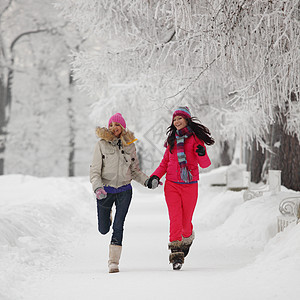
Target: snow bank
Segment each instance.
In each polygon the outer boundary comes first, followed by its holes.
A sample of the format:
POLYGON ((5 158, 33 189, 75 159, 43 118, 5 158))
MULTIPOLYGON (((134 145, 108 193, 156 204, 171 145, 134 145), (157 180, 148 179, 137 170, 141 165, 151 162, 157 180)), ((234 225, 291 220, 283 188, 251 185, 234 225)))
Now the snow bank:
POLYGON ((244 202, 241 192, 226 191, 226 187, 217 187, 213 188, 205 187, 200 187, 198 194, 199 194, 198 201, 197 213, 194 218, 195 220, 195 224, 198 224, 200 228, 209 229, 213 229, 223 224, 230 216, 233 212, 236 207, 241 206, 244 202))
POLYGON ((92 196, 85 186, 87 179, 45 178, 37 178, 29 176, 16 175, 0 176, 0 270, 0 299, 19 299, 20 286, 26 285, 36 271, 46 269, 52 264, 59 261, 59 257, 65 254, 64 247, 70 246, 89 223, 90 209, 92 196))
POLYGON ((285 198, 293 196, 300 197, 300 193, 281 187, 281 192, 277 195, 273 195, 269 192, 265 192, 263 196, 244 202, 243 197, 243 192, 232 192, 223 187, 210 188, 203 183, 215 183, 213 175, 224 173, 224 169, 202 175, 205 179, 199 187, 199 204, 195 216, 197 228, 209 230, 209 240, 218 241, 213 245, 234 250, 248 248, 250 252, 255 253, 254 259, 249 261, 247 265, 231 275, 232 282, 239 282, 239 286, 230 298, 241 299, 239 298, 268 300, 275 299, 298 299, 300 291, 298 281, 300 269, 300 225, 291 224, 283 232, 277 233, 277 218, 280 214, 279 209, 279 203, 285 198), (235 296, 240 293, 240 297, 235 296))
POLYGON ((250 298, 251 299, 273 300, 274 299, 287 299, 294 300, 299 299, 299 294, 300 290, 299 286, 300 264, 300 225, 292 224, 282 232, 277 234, 267 243, 262 252, 258 254, 255 261, 237 272, 236 276, 245 279, 247 286, 252 288, 245 291, 250 298), (258 297, 259 294, 263 296, 258 297))
POLYGON ((224 166, 217 168, 210 171, 206 173, 201 173, 200 176, 200 185, 205 187, 213 184, 225 185, 226 183, 226 177, 227 171, 229 166, 224 166))
POLYGON ((277 218, 280 214, 279 209, 279 204, 284 198, 297 195, 299 196, 300 193, 286 189, 283 185, 281 188, 282 192, 277 195, 273 195, 269 192, 264 192, 263 196, 255 198, 246 202, 242 199, 244 191, 234 192, 229 190, 225 187, 210 187, 206 185, 215 182, 215 176, 226 173, 226 166, 205 174, 201 174, 199 189, 199 202, 194 219, 197 226, 203 229, 208 229, 223 242, 229 245, 233 244, 238 245, 246 246, 254 248, 263 248, 277 233, 277 218))
POLYGON ((291 270, 295 268, 299 270, 300 266, 300 223, 298 224, 292 224, 287 227, 284 231, 279 233, 272 239, 269 242, 264 249, 264 251, 258 255, 254 265, 260 265, 264 267, 269 266, 276 269, 280 266, 280 270, 284 265, 287 269, 291 270))
MULTIPOLYGON (((95 203, 88 178, 39 178, 17 175, 0 176, 0 300, 20 300, 28 284, 34 285, 43 274, 44 270, 51 269, 62 262, 64 258, 76 244, 79 238, 95 225, 96 216, 95 203)), ((225 266, 229 269, 230 282, 236 280, 241 284, 241 296, 246 288, 249 295, 248 299, 252 298, 252 287, 256 285, 259 277, 270 285, 261 289, 273 288, 275 294, 274 286, 287 286, 290 282, 299 277, 300 254, 300 225, 292 225, 279 235, 276 230, 277 226, 278 207, 281 200, 286 197, 300 194, 282 187, 283 192, 275 196, 267 192, 261 197, 244 202, 242 192, 227 191, 225 187, 210 187, 215 175, 224 173, 224 167, 220 170, 214 170, 200 176, 205 176, 205 180, 200 179, 198 204, 194 216, 196 236, 201 237, 195 241, 194 250, 189 259, 195 259, 193 265, 200 266, 197 275, 203 276, 203 251, 207 250, 207 255, 212 252, 221 254, 218 257, 219 266, 225 266), (243 256, 248 254, 253 256, 245 261, 243 256), (229 253, 237 257, 237 259, 229 258, 229 253), (195 255, 198 245, 200 255, 195 255), (239 278, 247 278, 244 284, 239 278)), ((132 243, 136 242, 136 233, 145 238, 142 243, 149 242, 153 246, 148 232, 144 237, 145 230, 151 230, 150 234, 156 238, 155 231, 164 228, 166 232, 160 236, 161 240, 158 244, 162 244, 167 236, 168 223, 162 188, 150 192, 142 187, 135 189, 138 199, 131 208, 131 216, 125 226, 135 228, 127 231, 127 240, 131 238, 129 232, 133 232, 132 243), (151 212, 145 214, 144 210, 147 205, 151 212), (137 213, 133 214, 136 208, 137 213)), ((161 261, 164 267, 163 253, 156 261, 161 261)), ((142 255, 133 261, 145 261, 142 255)), ((214 260, 209 262, 208 266, 218 263, 214 260)), ((216 275, 219 279, 223 281, 222 275, 216 275)), ((285 292, 280 290, 279 296, 285 292)), ((274 298, 259 298, 265 300, 274 298)), ((269 295, 267 291, 263 295, 269 295)), ((126 267, 131 270, 132 266, 126 267)))
MULTIPOLYGON (((265 195, 265 196, 253 199, 247 202, 243 202, 240 206, 236 206, 229 218, 217 229, 216 233, 223 237, 228 243, 243 244, 257 248, 263 247, 277 232, 277 216, 280 214, 278 209, 280 201, 280 197, 273 197, 269 195, 265 195)), ((242 193, 240 192, 240 197, 242 197, 242 193)), ((228 195, 229 199, 232 196, 228 195)))

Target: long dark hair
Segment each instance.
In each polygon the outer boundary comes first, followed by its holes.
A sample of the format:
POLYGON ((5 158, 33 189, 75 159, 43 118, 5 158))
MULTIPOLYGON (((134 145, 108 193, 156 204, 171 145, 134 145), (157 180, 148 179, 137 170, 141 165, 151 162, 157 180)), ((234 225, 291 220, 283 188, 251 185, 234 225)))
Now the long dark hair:
MULTIPOLYGON (((192 118, 186 119, 188 123, 187 126, 189 126, 195 135, 206 144, 209 145, 213 145, 215 142, 213 138, 211 136, 209 129, 202 124, 201 123, 197 118, 193 117, 192 118)), ((172 123, 167 129, 167 134, 168 136, 165 145, 165 147, 170 146, 170 151, 171 153, 173 148, 174 148, 176 136, 175 138, 176 128, 173 124, 173 120, 172 123)))

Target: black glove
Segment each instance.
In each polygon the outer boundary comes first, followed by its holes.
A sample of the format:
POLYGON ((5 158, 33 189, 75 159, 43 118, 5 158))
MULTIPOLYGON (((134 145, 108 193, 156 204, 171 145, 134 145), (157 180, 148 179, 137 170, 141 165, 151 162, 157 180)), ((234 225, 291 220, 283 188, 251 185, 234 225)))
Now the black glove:
POLYGON ((204 156, 206 153, 205 147, 204 147, 200 145, 198 145, 196 151, 199 157, 200 156, 204 156))
POLYGON ((152 176, 147 180, 145 184, 149 189, 153 189, 157 188, 159 184, 159 180, 160 180, 158 176, 154 175, 152 176))

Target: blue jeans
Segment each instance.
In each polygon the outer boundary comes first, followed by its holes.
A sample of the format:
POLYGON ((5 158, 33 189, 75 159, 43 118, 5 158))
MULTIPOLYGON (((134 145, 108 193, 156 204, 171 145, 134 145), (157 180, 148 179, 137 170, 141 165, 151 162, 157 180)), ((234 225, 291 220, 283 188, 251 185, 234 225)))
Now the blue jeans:
POLYGON ((124 226, 125 219, 131 202, 132 196, 132 189, 123 192, 117 193, 108 193, 106 198, 101 200, 97 199, 98 231, 103 235, 108 233, 111 225, 110 214, 114 202, 116 206, 116 213, 114 217, 113 228, 113 232, 111 242, 110 244, 123 246, 122 245, 124 226))

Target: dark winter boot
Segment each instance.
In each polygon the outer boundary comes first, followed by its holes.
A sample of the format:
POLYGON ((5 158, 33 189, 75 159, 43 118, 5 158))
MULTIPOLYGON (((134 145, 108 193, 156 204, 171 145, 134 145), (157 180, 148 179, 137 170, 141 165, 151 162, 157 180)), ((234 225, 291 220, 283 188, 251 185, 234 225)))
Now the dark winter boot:
POLYGON ((171 251, 170 255, 169 256, 169 262, 172 263, 173 267, 173 270, 180 270, 184 262, 184 254, 181 249, 182 245, 182 241, 173 241, 168 244, 168 246, 171 251))
POLYGON ((184 254, 184 258, 185 257, 188 255, 189 251, 190 248, 192 244, 195 237, 194 231, 193 230, 191 236, 187 237, 188 238, 182 237, 182 244, 181 249, 184 254))

